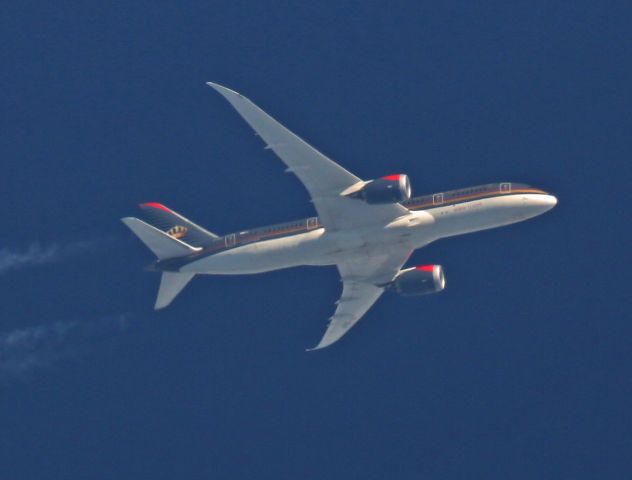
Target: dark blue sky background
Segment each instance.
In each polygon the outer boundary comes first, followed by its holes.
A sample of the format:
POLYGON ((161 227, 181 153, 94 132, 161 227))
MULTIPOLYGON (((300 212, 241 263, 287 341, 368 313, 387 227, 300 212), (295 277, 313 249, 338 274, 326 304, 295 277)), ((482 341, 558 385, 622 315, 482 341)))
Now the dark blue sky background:
POLYGON ((0 288, 0 451, 1 479, 345 478, 527 479, 632 478, 630 243, 629 211, 632 54, 629 2, 459 2, 186 2, 86 3, 12 2, 3 6, 0 22, 0 145, 2 213, 0 288), (340 289, 335 268, 303 268, 256 276, 196 278, 168 310, 152 312, 158 278, 141 270, 153 257, 118 221, 142 201, 160 201, 218 233, 313 215, 307 193, 220 96, 203 84, 210 79, 238 90, 355 174, 367 179, 395 172, 409 173, 416 195, 496 181, 532 183, 559 196, 559 207, 542 217, 502 229, 441 241, 415 253, 411 263, 443 263, 449 286, 443 294, 410 300, 386 295, 344 340, 323 353, 304 353, 320 339, 340 289))

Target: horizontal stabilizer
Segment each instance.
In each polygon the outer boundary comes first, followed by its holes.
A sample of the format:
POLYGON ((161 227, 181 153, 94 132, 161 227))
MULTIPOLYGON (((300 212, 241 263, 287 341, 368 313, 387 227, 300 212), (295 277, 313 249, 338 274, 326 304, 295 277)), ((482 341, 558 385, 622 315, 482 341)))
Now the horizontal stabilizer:
POLYGON ((154 308, 157 310, 168 306, 174 299, 190 281, 195 274, 193 273, 163 272, 162 275, 158 295, 154 308))
POLYGON ((160 260, 165 259, 179 257, 188 255, 200 250, 200 247, 193 247, 161 231, 137 218, 131 217, 127 217, 122 219, 122 221, 160 260))

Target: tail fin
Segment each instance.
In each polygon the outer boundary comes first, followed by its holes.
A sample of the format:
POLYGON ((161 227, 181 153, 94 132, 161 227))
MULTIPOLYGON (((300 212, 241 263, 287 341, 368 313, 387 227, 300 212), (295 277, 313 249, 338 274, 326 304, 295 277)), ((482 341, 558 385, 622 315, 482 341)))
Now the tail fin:
POLYGON ((174 299, 190 281, 195 274, 193 273, 167 272, 163 272, 162 275, 157 298, 154 308, 157 310, 168 306, 174 299))
POLYGON ((122 218, 122 222, 129 227, 149 249, 160 259, 166 259, 188 255, 202 249, 199 247, 193 247, 182 241, 177 239, 138 219, 133 217, 122 218))
POLYGON ((140 204, 144 219, 151 225, 175 238, 183 240, 195 247, 201 247, 208 246, 216 240, 218 236, 199 226, 163 205, 155 202, 140 204))

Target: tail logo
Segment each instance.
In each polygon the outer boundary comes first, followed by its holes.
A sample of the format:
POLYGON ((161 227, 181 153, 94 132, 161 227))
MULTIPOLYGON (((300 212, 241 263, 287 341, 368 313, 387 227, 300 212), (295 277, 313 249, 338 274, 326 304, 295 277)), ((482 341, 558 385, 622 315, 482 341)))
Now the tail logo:
POLYGON ((169 229, 166 233, 170 236, 174 238, 179 239, 185 236, 188 230, 185 226, 176 225, 169 229))

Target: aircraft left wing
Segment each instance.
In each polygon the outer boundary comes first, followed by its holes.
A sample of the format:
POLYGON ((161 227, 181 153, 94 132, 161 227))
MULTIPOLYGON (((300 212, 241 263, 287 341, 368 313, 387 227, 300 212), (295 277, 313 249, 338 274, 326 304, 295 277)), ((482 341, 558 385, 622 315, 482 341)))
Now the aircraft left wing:
POLYGON ((359 200, 352 199, 339 195, 342 191, 362 180, 331 160, 278 122, 243 95, 215 83, 209 82, 207 84, 223 96, 266 143, 266 148, 274 151, 288 167, 286 171, 294 173, 301 181, 308 191, 322 223, 329 230, 337 230, 343 228, 352 228, 379 223, 385 224, 409 212, 401 204, 370 205, 359 200))
POLYGON ((315 350, 325 348, 336 342, 352 328, 364 315, 379 298, 385 289, 379 286, 391 281, 410 256, 413 251, 400 249, 400 251, 392 251, 387 254, 381 255, 360 256, 337 265, 343 284, 343 292, 337 303, 336 313, 331 318, 327 330, 318 345, 310 350, 315 350))

